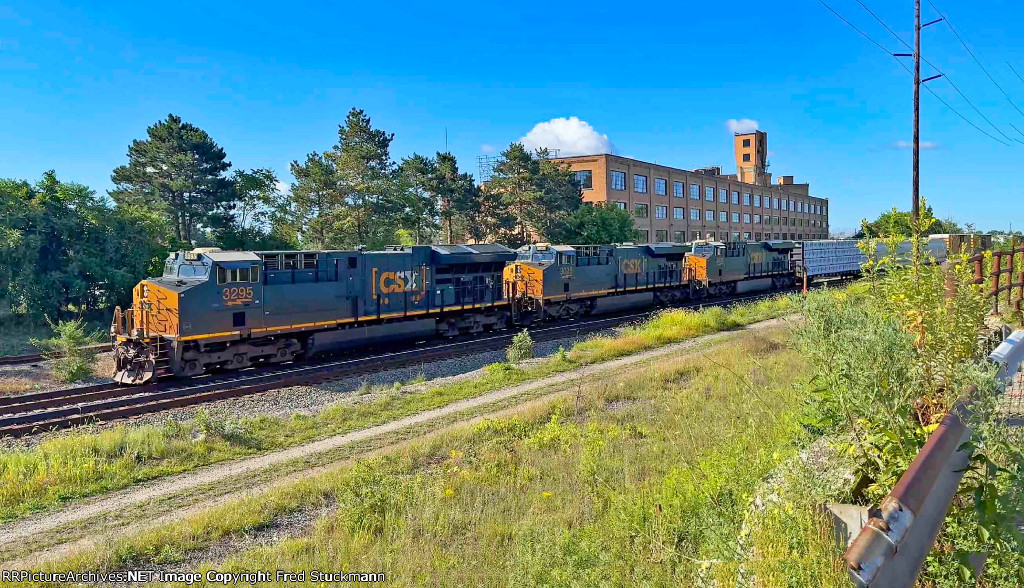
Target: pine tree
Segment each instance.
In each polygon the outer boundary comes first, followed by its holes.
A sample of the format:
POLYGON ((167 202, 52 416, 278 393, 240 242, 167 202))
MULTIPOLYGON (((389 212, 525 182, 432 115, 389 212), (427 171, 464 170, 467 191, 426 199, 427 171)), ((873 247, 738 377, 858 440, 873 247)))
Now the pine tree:
POLYGON ((402 210, 400 216, 400 226, 411 235, 412 244, 421 244, 433 241, 436 235, 438 227, 436 189, 433 185, 433 179, 436 173, 436 162, 432 159, 415 153, 410 157, 403 159, 399 167, 399 193, 401 197, 402 210))
POLYGON ((205 131, 169 113, 168 118, 147 128, 147 139, 133 141, 128 150, 129 163, 113 170, 112 179, 116 187, 109 194, 120 205, 140 205, 159 209, 170 226, 167 237, 172 238, 176 244, 188 246, 198 235, 199 228, 222 226, 230 220, 230 213, 233 207, 233 193, 231 180, 223 174, 232 166, 226 159, 226 153, 205 131))
POLYGON ((444 242, 449 243, 463 242, 469 239, 479 240, 473 230, 477 223, 472 220, 479 211, 479 192, 471 175, 467 173, 460 173, 456 157, 449 152, 437 152, 435 174, 432 180, 433 189, 438 196, 440 212, 444 233, 444 242))

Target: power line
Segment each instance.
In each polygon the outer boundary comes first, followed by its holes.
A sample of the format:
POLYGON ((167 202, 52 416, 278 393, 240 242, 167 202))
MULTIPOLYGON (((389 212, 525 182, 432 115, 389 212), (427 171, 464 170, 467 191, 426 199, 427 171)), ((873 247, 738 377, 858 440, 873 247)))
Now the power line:
POLYGON ((1020 79, 1023 84, 1024 82, 1024 77, 1020 77, 1022 76, 1015 70, 1011 64, 1007 60, 1007 65, 1016 76, 1020 79))
MULTIPOLYGON (((921 59, 940 74, 961 97, 970 105, 972 109, 998 133, 1009 141, 1016 141, 1024 144, 1024 142, 1008 136, 977 108, 974 104, 959 88, 952 80, 951 77, 930 61, 922 56, 921 59)), ((862 0, 856 0, 867 12, 898 40, 913 52, 913 47, 908 43, 871 10, 862 0)))
MULTIPOLYGON (((913 76, 913 72, 897 57, 893 56, 891 51, 886 48, 861 30, 822 0, 817 0, 821 4, 838 18, 896 61, 902 67, 913 76)), ((922 86, 937 99, 941 103, 965 122, 983 134, 1006 147, 1011 145, 1003 141, 981 128, 973 122, 968 119, 944 100, 933 90, 927 85, 922 86)))
POLYGON ((995 86, 1000 90, 1011 105, 1024 117, 1024 112, 1014 103, 1008 94, 996 81, 957 32, 951 23, 934 4, 931 0, 928 0, 929 4, 944 21, 953 34, 960 42, 965 49, 995 86))

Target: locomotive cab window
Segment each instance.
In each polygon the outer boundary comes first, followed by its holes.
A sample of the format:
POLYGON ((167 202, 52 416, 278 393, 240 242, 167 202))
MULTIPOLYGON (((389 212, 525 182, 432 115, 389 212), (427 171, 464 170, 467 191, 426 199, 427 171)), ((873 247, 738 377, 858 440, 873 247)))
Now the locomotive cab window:
POLYGON ((230 268, 218 267, 218 285, 237 283, 255 283, 259 281, 260 273, 260 267, 255 265, 250 267, 236 268, 230 268))

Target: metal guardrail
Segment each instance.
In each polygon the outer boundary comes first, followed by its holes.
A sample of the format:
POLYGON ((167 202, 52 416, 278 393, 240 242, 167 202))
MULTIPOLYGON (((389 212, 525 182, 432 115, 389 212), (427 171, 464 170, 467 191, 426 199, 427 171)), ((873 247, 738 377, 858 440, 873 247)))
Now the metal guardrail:
MULTIPOLYGON (((853 582, 859 586, 884 587, 912 586, 926 557, 931 550, 971 456, 959 448, 971 437, 971 428, 964 422, 969 415, 966 405, 958 403, 931 435, 922 449, 874 514, 849 546, 844 555, 853 582)), ((1005 383, 1011 383, 1024 359, 1024 331, 1016 331, 1001 343, 988 359, 999 366, 998 377, 1005 383)))

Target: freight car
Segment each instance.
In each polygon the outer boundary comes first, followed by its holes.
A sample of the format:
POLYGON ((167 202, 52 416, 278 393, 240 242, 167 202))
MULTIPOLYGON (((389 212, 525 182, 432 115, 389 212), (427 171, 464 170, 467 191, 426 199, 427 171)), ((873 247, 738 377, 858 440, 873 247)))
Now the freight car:
POLYGON ((501 283, 505 265, 516 257, 515 252, 498 244, 392 247, 382 251, 291 251, 235 252, 206 249, 171 254, 160 277, 144 280, 133 290, 133 306, 124 312, 116 308, 110 331, 115 340, 115 381, 137 385, 158 376, 195 376, 213 368, 239 369, 257 363, 281 362, 304 356, 398 339, 453 335, 506 327, 511 316, 501 283))

